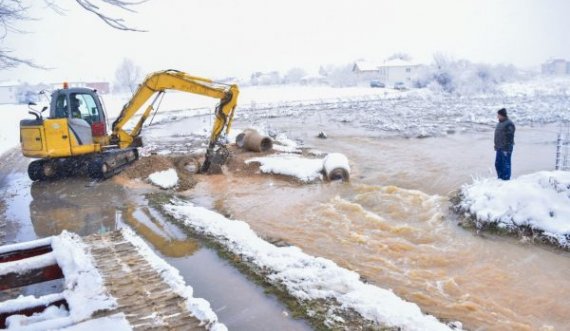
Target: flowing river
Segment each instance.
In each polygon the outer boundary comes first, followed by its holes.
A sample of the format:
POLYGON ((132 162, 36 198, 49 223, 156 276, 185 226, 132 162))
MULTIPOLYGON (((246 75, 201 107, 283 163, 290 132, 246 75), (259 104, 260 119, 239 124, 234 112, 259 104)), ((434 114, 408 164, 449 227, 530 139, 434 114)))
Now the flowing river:
MULTIPOLYGON (((311 254, 330 258, 342 266, 360 273, 365 280, 382 287, 390 288, 401 297, 417 303, 424 311, 445 319, 462 321, 468 330, 566 330, 569 324, 570 302, 570 254, 547 247, 525 243, 514 238, 480 235, 457 226, 457 217, 450 211, 449 197, 464 183, 470 182, 472 177, 492 175, 493 167, 492 132, 424 139, 380 138, 363 135, 333 135, 327 140, 312 139, 305 134, 308 144, 319 149, 346 153, 353 165, 352 183, 338 183, 303 185, 267 177, 214 176, 203 179, 189 195, 198 203, 245 221, 262 236, 296 245, 311 254)), ((555 128, 519 129, 513 159, 514 175, 553 168, 555 128)), ((292 135, 305 135, 290 129, 292 135)))
MULTIPOLYGON (((347 155, 353 168, 351 183, 320 183, 305 185, 266 175, 246 176, 229 173, 224 176, 198 176, 199 184, 185 194, 196 203, 247 222, 260 236, 298 246, 309 254, 326 257, 345 267, 357 272, 368 282, 393 291, 405 299, 417 303, 424 311, 445 320, 460 320, 468 330, 567 330, 570 319, 570 253, 512 238, 477 233, 459 227, 457 217, 451 212, 449 199, 459 187, 477 177, 494 176, 491 130, 423 139, 382 136, 355 128, 346 128, 336 122, 325 122, 313 114, 311 130, 307 130, 308 118, 294 120, 274 119, 270 124, 290 137, 302 139, 307 145, 328 152, 340 152, 347 155), (328 131, 329 139, 321 140, 314 137, 320 129, 328 131)), ((42 183, 31 185, 24 173, 26 161, 16 157, 3 171, 1 208, 7 223, 1 228, 5 241, 22 241, 58 233, 64 228, 85 234, 128 226, 136 230, 189 280, 203 279, 196 292, 210 300, 223 321, 232 329, 264 329, 270 325, 277 329, 308 329, 306 324, 289 318, 283 307, 273 299, 263 300, 262 290, 250 286, 236 274, 225 281, 226 290, 221 291, 217 302, 213 294, 218 286, 210 284, 211 271, 198 274, 200 270, 220 270, 228 267, 207 249, 196 255, 197 244, 146 207, 146 202, 141 198, 147 189, 120 185, 118 180, 104 182, 93 187, 80 180, 51 184, 42 183), (230 302, 234 279, 242 281, 242 292, 258 297, 259 309, 266 307, 261 315, 243 309, 243 302, 230 302)), ((553 169, 556 127, 519 128, 513 158, 514 177, 530 172, 553 169)))

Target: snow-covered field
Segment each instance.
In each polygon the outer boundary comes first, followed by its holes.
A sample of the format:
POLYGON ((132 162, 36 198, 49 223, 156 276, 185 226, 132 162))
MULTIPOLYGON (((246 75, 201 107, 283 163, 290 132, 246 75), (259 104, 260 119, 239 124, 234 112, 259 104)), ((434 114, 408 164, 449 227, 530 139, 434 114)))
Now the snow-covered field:
POLYGON ((254 264, 266 273, 265 277, 271 282, 285 287, 288 293, 300 301, 326 300, 331 306, 327 313, 327 320, 331 327, 343 324, 342 310, 351 309, 357 312, 364 318, 382 326, 399 327, 405 330, 451 330, 448 326, 440 322, 432 316, 423 314, 417 305, 403 300, 390 291, 362 282, 358 274, 340 267, 328 259, 308 255, 296 246, 278 247, 258 237, 250 228, 248 224, 242 221, 228 219, 217 213, 187 202, 173 201, 172 204, 164 206, 168 213, 196 231, 213 238, 242 259, 254 264), (339 305, 334 307, 334 301, 339 305))
MULTIPOLYGON (((558 78, 538 78, 531 81, 509 83, 501 86, 502 93, 479 96, 451 97, 435 93, 427 89, 400 91, 364 87, 342 88, 311 86, 279 86, 247 87, 241 88, 236 118, 251 122, 275 118, 295 118, 301 122, 318 114, 330 122, 371 130, 377 133, 413 137, 438 136, 456 132, 472 131, 491 128, 495 121, 495 110, 505 106, 518 125, 537 125, 570 121, 570 98, 566 88, 570 83, 570 79, 558 78)), ((153 123, 178 121, 182 118, 198 115, 211 114, 218 100, 184 93, 173 92, 166 95, 153 123)), ((0 105, 1 120, 0 125, 0 154, 18 145, 19 139, 18 129, 21 118, 31 118, 25 105, 0 105)), ((126 95, 104 95, 103 100, 111 120, 117 116, 130 96, 126 95)))
POLYGON ((570 172, 556 171, 550 172, 544 171, 522 176, 510 181, 504 181, 490 178, 477 180, 472 184, 466 185, 461 189, 458 209, 471 217, 478 227, 493 226, 513 232, 528 232, 524 230, 530 229, 538 235, 564 248, 570 248, 570 172))

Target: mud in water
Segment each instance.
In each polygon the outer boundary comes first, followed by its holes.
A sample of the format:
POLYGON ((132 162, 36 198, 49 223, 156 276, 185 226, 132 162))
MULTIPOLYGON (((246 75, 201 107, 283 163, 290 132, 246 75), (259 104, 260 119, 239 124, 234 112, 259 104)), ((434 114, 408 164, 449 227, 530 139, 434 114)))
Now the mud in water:
POLYGON ((180 155, 169 156, 151 155, 150 156, 142 157, 134 163, 122 171, 119 175, 118 181, 120 182, 122 178, 133 179, 147 180, 148 176, 155 172, 167 170, 173 168, 176 170, 179 180, 176 190, 180 192, 188 190, 195 186, 196 182, 194 176, 198 167, 198 160, 192 157, 180 155))

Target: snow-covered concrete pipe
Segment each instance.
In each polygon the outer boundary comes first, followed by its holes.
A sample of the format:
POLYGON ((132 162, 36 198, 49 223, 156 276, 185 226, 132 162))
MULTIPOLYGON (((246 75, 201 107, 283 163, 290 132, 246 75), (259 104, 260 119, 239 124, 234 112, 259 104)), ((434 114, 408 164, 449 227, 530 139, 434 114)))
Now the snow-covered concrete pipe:
POLYGON ((240 147, 250 151, 259 152, 264 152, 269 150, 273 147, 273 143, 270 137, 264 136, 259 134, 256 130, 250 129, 246 129, 236 137, 236 144, 240 147))
POLYGON ((323 161, 323 170, 327 179, 330 181, 338 180, 347 181, 350 179, 350 168, 349 163, 347 158, 344 154, 338 153, 329 153, 323 161))

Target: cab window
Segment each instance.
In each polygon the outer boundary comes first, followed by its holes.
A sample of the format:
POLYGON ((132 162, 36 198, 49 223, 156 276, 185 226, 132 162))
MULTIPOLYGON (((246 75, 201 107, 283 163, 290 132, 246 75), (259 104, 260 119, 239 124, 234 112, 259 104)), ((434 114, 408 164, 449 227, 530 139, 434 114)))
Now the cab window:
POLYGON ((78 93, 73 93, 70 95, 71 115, 72 118, 80 118, 86 121, 90 124, 101 121, 101 113, 92 95, 88 94, 78 93))
POLYGON ((67 96, 63 94, 57 97, 56 102, 56 107, 54 117, 57 118, 68 118, 68 107, 67 96))

